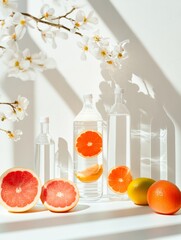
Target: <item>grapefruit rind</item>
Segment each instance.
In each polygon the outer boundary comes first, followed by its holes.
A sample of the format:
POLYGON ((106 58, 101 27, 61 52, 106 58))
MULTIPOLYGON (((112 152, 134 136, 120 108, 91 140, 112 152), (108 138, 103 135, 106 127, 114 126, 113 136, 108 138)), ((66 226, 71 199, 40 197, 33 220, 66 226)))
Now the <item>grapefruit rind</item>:
MULTIPOLYGON (((49 210, 53 212, 67 212, 74 208, 78 203, 79 199, 79 191, 77 187, 72 181, 63 179, 61 178, 57 178, 55 179, 49 180, 43 185, 41 194, 40 198, 44 206, 49 210), (65 207, 56 207, 50 204, 49 200, 48 199, 48 194, 53 194, 50 192, 48 193, 48 186, 52 183, 57 181, 60 181, 65 183, 69 183, 74 189, 75 193, 75 200, 69 205, 65 207)), ((61 189, 59 189, 59 192, 61 192, 61 189)))
POLYGON ((133 179, 129 168, 126 166, 117 166, 113 168, 109 171, 109 172, 107 180, 107 184, 110 190, 115 193, 119 195, 119 194, 121 195, 127 192, 128 185, 130 184, 133 179), (118 169, 119 168, 120 168, 126 172, 127 173, 123 176, 120 176, 114 179, 115 178, 111 178, 111 174, 118 169), (119 190, 114 187, 112 187, 118 185, 118 179, 120 179, 119 190), (126 182, 125 180, 126 178, 126 182))
POLYGON ((100 164, 96 164, 88 168, 83 171, 79 172, 75 174, 76 176, 79 180, 80 181, 85 183, 89 183, 97 181, 101 176, 103 172, 103 168, 102 164, 98 165, 100 164))
POLYGON ((159 214, 167 215, 171 215, 174 214, 180 210, 181 206, 181 192, 177 185, 167 180, 159 180, 152 184, 148 190, 147 197, 149 207, 155 212, 159 214))
MULTIPOLYGON (((102 152, 102 134, 96 131, 92 130, 88 130, 81 132, 77 137, 75 140, 75 148, 77 152, 81 157, 88 158, 96 157, 98 155, 102 152), (95 153, 90 153, 90 152, 85 154, 85 148, 87 148, 87 151, 90 147, 91 149, 91 146, 88 146, 89 142, 82 147, 78 145, 80 145, 79 143, 79 139, 86 135, 88 133, 96 134, 94 135, 101 140, 99 144, 97 146, 97 151, 95 151, 95 145, 94 148, 95 153), (84 150, 84 155, 83 153, 84 150)), ((93 144, 90 139, 90 145, 93 144)))
POLYGON ((40 197, 41 191, 41 184, 40 180, 37 176, 32 170, 24 168, 18 167, 20 168, 11 168, 4 172, 0 177, 0 204, 10 212, 25 212, 29 210, 35 206, 38 201, 40 197), (9 174, 13 172, 19 172, 17 171, 23 172, 27 172, 31 174, 37 181, 37 191, 36 195, 34 199, 31 203, 24 206, 25 207, 21 207, 15 206, 17 207, 12 207, 7 204, 2 197, 2 193, 3 189, 2 187, 3 179, 9 174))

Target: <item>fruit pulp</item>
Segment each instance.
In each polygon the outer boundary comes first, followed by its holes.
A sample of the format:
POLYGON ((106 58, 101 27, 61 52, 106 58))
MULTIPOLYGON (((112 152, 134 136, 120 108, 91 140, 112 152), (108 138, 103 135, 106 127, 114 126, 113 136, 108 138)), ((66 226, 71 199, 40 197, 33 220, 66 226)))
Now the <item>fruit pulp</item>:
MULTIPOLYGON (((102 196, 102 187, 103 183, 102 176, 96 181, 87 183, 83 182, 78 179, 77 180, 76 174, 90 167, 95 164, 102 164, 103 160, 103 156, 102 151, 97 155, 92 157, 84 157, 79 154, 76 150, 74 145, 74 180, 74 181, 77 186, 79 190, 80 196, 80 200, 86 201, 97 200, 102 196)), ((83 132, 90 130, 91 131, 95 131, 102 135, 102 121, 75 121, 74 124, 74 144, 76 143, 76 140, 79 135, 83 132)))
MULTIPOLYGON (((110 114, 108 124, 108 171, 109 171, 113 168, 119 166, 126 166, 130 167, 130 116, 126 114, 121 114, 117 115, 113 114, 110 114)), ((109 198, 116 198, 127 199, 127 195, 125 194, 121 194, 121 195, 114 192, 108 188, 108 194, 109 198)))

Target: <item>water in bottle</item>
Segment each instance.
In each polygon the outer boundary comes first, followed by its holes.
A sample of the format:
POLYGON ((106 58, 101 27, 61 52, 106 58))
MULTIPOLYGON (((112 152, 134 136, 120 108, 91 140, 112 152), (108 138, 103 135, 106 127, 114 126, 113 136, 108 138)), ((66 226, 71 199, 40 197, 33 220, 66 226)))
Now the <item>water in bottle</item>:
POLYGON ((54 178, 55 174, 55 159, 54 161, 55 155, 55 146, 54 142, 49 133, 49 118, 47 117, 45 117, 40 119, 40 133, 36 139, 35 159, 35 170, 40 179, 43 185, 46 181, 47 181, 54 178))
MULTIPOLYGON (((112 106, 108 116, 108 132, 107 139, 108 137, 107 148, 107 155, 108 169, 108 173, 113 168, 120 166, 126 166, 130 168, 130 115, 128 110, 125 104, 124 95, 123 97, 124 91, 125 90, 116 85, 115 92, 114 90, 115 97, 115 101, 113 106, 112 106)), ((117 198, 118 198, 124 199, 128 197, 124 194, 118 194, 108 187, 108 197, 112 199, 117 198)))
POLYGON ((103 122, 101 116, 94 105, 92 99, 92 94, 84 95, 84 102, 83 107, 79 114, 75 118, 73 126, 74 130, 74 153, 73 157, 74 165, 74 180, 79 189, 80 195, 80 200, 89 201, 93 200, 98 200, 102 195, 102 182, 103 182, 102 178, 103 166, 102 142, 103 122))

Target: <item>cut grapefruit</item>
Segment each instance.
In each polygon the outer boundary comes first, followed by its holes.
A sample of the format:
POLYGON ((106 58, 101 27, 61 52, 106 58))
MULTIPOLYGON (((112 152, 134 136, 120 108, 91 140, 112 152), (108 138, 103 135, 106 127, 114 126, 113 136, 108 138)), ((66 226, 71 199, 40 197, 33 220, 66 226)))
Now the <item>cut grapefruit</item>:
POLYGON ((102 150, 102 136, 99 132, 90 130, 83 132, 76 138, 75 145, 76 150, 80 156, 88 158, 93 157, 99 154, 102 150))
POLYGON ((11 168, 1 175, 0 180, 0 202, 8 211, 13 212, 24 212, 30 209, 38 202, 41 192, 41 184, 39 179, 35 174, 34 172, 28 169, 20 168, 11 168))
POLYGON ((125 193, 127 190, 128 186, 132 180, 132 176, 130 170, 127 166, 118 166, 110 170, 107 181, 108 181, 108 186, 112 191, 117 193, 120 194, 125 193))
POLYGON ((76 176, 81 182, 88 183, 96 181, 99 179, 103 172, 103 167, 101 163, 101 165, 97 164, 93 165, 91 167, 87 168, 84 170, 77 173, 76 172, 76 176))
POLYGON ((56 212, 66 212, 70 210, 76 206, 79 200, 79 194, 78 189, 74 183, 68 180, 57 178, 59 179, 53 179, 46 182, 42 188, 41 199, 41 200, 45 207, 51 211, 56 212))

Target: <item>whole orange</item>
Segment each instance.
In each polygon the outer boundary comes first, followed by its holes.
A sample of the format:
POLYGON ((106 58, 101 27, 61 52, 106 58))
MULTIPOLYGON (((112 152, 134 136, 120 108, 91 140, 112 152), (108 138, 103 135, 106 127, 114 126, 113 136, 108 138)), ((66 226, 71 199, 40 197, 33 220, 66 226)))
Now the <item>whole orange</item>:
POLYGON ((155 212, 163 214, 173 214, 177 212, 181 207, 181 193, 179 189, 176 185, 171 182, 164 180, 160 180, 152 184, 148 190, 147 194, 147 198, 148 204, 155 212))

